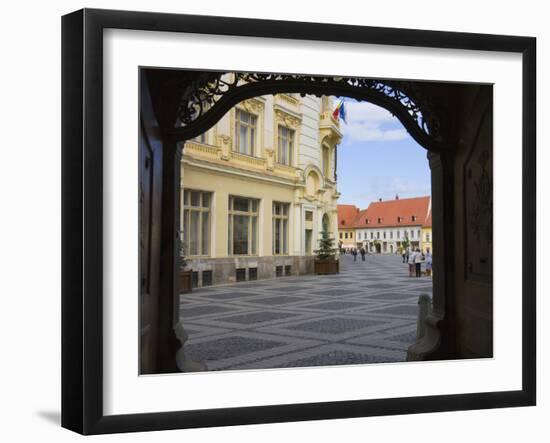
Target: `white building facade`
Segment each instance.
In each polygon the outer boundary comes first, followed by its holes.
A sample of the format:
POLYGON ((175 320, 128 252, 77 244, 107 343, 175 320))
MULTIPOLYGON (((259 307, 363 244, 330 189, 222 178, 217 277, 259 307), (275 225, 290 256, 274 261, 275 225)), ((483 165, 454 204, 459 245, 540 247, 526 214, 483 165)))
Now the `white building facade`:
POLYGON ((355 218, 353 224, 357 246, 364 247, 368 252, 389 254, 398 253, 406 246, 414 248, 425 249, 424 241, 429 240, 431 247, 431 200, 430 196, 400 199, 396 196, 394 200, 380 201, 371 203, 367 209, 359 212, 355 218))

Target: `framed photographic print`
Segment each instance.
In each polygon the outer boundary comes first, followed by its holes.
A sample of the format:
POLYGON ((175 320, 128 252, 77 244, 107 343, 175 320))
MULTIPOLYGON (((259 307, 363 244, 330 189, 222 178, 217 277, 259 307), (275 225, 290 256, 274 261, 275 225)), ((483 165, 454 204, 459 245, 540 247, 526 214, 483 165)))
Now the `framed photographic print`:
POLYGON ((92 434, 534 405, 536 400, 535 291, 536 224, 535 135, 535 38, 216 17, 84 9, 62 17, 63 180, 62 426, 84 434, 92 434))

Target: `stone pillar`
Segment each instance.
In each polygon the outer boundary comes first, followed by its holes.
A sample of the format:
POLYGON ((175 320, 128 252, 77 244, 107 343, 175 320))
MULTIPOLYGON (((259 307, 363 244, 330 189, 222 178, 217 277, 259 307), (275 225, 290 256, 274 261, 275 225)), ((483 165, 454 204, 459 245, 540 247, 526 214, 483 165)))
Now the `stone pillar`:
POLYGON ((427 316, 431 310, 431 297, 426 294, 419 295, 418 305, 417 330, 416 338, 419 340, 424 336, 425 332, 425 320, 427 316))

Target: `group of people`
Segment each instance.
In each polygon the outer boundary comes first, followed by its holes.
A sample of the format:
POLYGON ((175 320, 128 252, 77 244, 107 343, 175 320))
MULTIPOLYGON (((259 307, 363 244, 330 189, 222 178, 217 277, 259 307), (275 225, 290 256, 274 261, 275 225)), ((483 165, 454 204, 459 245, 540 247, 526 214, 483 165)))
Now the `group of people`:
POLYGON ((407 263, 409 267, 409 277, 421 277, 422 273, 422 263, 425 262, 426 276, 431 276, 432 266, 432 256, 429 249, 427 249, 425 254, 421 252, 419 248, 414 249, 407 247, 402 253, 403 263, 407 263))
POLYGON ((347 252, 348 252, 354 257, 354 261, 358 260, 357 259, 357 255, 360 254, 363 262, 364 260, 365 262, 365 257, 367 253, 366 249, 363 247, 359 248, 361 249, 353 248, 352 248, 347 251, 344 248, 343 252, 344 254, 347 252))
MULTIPOLYGON (((403 263, 407 263, 409 267, 409 277, 422 277, 422 263, 425 263, 426 276, 431 276, 432 270, 432 256, 429 247, 424 254, 419 248, 412 248, 409 246, 402 250, 402 255, 403 263)), ((365 261, 365 258, 368 253, 364 247, 358 248, 344 248, 339 244, 340 255, 348 254, 352 255, 355 261, 357 261, 357 257, 360 253, 362 261, 365 261)), ((399 254, 399 251, 395 252, 399 254)))

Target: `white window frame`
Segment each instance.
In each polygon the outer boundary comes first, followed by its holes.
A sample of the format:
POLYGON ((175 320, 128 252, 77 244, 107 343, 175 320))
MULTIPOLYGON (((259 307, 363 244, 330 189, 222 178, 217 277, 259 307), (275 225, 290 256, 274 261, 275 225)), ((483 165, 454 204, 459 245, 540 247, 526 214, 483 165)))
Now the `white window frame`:
POLYGON ((288 255, 289 245, 289 232, 290 216, 289 218, 290 210, 290 203, 284 202, 274 201, 272 207, 272 251, 273 255, 288 255), (275 235, 276 229, 276 224, 279 224, 279 229, 282 234, 279 240, 283 245, 279 245, 279 252, 276 252, 276 239, 275 235), (276 207, 279 207, 279 214, 276 213, 276 207), (285 225, 287 229, 284 229, 285 225))
POLYGON ((243 155, 254 156, 256 155, 258 128, 258 116, 252 113, 237 108, 235 111, 235 122, 234 133, 235 133, 233 150, 238 153, 243 155), (241 126, 246 126, 246 133, 245 152, 241 151, 241 139, 240 132, 241 126), (241 114, 246 114, 250 119, 248 123, 241 121, 241 114))
POLYGON ((213 192, 194 189, 184 189, 182 194, 181 229, 181 236, 184 243, 184 255, 191 258, 196 257, 210 257, 212 216, 212 206, 213 192), (198 246, 198 254, 191 254, 190 247, 190 240, 191 213, 195 212, 199 214, 198 238, 197 240, 198 246), (195 206, 191 204, 191 193, 199 193, 199 206, 195 206), (208 213, 208 226, 204 230, 203 221, 203 217, 208 213), (206 207, 203 206, 204 198, 205 194, 208 195, 209 201, 206 207), (206 247, 204 244, 204 240, 205 230, 207 237, 206 247))
POLYGON ((259 224, 260 200, 253 198, 234 195, 229 195, 228 200, 228 256, 258 256, 259 238, 259 224), (248 223, 247 254, 235 254, 234 249, 233 228, 235 216, 248 216, 248 223), (234 200, 237 199, 244 199, 248 201, 248 210, 246 211, 234 210, 234 200), (256 202, 256 207, 254 211, 253 202, 256 202), (254 224, 253 219, 255 219, 255 230, 254 228, 254 224))
POLYGON ((295 147, 295 137, 296 131, 293 129, 283 125, 278 125, 277 132, 277 152, 276 159, 277 163, 289 166, 293 166, 293 158, 295 147), (285 157, 283 159, 283 152, 285 157), (287 134, 283 134, 284 131, 287 134))

